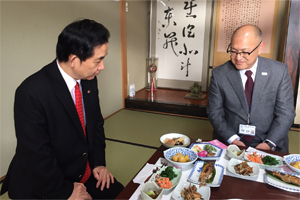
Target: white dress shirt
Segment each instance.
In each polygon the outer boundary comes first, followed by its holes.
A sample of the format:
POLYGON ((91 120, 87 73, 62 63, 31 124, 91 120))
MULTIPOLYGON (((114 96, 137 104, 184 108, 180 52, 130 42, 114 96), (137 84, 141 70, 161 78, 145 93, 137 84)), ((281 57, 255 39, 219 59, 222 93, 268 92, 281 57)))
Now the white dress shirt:
MULTIPOLYGON (((67 74, 60 66, 57 60, 56 60, 58 68, 63 78, 66 83, 72 98, 75 106, 76 102, 75 97, 75 87, 77 82, 79 83, 79 87, 81 91, 82 94, 81 80, 80 79, 76 81, 76 80, 67 74)), ((82 98, 83 109, 85 124, 86 124, 85 110, 84 106, 83 95, 82 98)))

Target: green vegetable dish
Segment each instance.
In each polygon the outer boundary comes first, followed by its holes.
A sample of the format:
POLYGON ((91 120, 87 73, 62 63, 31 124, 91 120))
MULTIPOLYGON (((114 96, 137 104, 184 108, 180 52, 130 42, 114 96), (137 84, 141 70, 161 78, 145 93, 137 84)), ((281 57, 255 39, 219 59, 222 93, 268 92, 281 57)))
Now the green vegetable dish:
POLYGON ((266 156, 263 158, 262 159, 263 164, 266 165, 275 165, 279 164, 279 161, 277 159, 267 155, 268 156, 266 156))
POLYGON ((169 166, 165 169, 165 170, 161 172, 160 176, 162 177, 166 177, 169 178, 170 181, 176 177, 177 177, 177 174, 173 171, 173 167, 169 166))
POLYGON ((208 152, 216 152, 217 150, 217 149, 210 145, 206 144, 204 147, 204 151, 205 150, 208 152))

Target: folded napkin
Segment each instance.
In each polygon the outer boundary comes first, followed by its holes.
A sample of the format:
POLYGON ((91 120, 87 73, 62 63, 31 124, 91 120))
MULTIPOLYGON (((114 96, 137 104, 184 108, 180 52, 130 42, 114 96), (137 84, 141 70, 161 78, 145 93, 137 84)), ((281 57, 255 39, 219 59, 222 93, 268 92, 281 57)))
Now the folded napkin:
POLYGON ((146 179, 152 174, 154 168, 158 167, 157 166, 153 164, 146 163, 146 164, 143 168, 136 176, 133 180, 134 183, 143 184, 146 179))
POLYGON ((227 149, 227 146, 221 142, 216 139, 214 140, 207 142, 223 149, 227 149))

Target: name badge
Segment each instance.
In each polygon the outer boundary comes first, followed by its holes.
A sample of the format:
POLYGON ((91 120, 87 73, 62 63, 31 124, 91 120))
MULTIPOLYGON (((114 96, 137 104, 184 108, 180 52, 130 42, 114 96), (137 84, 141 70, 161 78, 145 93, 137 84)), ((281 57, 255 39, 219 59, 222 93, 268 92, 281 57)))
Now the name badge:
POLYGON ((245 135, 255 136, 255 134, 256 126, 255 126, 240 124, 239 127, 239 133, 245 135))

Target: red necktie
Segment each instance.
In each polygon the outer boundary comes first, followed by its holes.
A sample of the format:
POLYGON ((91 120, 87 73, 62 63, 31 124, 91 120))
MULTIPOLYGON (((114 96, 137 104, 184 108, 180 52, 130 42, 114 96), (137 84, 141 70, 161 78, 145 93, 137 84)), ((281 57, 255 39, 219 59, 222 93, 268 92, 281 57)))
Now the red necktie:
MULTIPOLYGON (((86 136, 86 132, 85 127, 84 116, 83 112, 82 97, 81 90, 80 90, 78 82, 77 81, 75 88, 75 99, 76 109, 84 132, 85 138, 86 136)), ((91 174, 91 170, 89 165, 89 161, 87 161, 86 169, 84 174, 80 182, 83 183, 85 183, 89 178, 91 174)))
MULTIPOLYGON (((247 75, 247 80, 245 84, 245 92, 249 108, 251 105, 251 101, 253 89, 254 84, 253 80, 251 76, 252 75, 252 71, 251 70, 247 70, 245 73, 246 77, 247 75)), ((250 142, 255 138, 254 136, 246 135, 245 135, 242 137, 245 141, 250 142)))
POLYGON ((245 92, 248 103, 249 108, 251 104, 251 100, 253 88, 254 83, 252 77, 251 78, 252 73, 253 72, 249 70, 245 72, 246 77, 247 75, 247 80, 245 86, 245 92))

